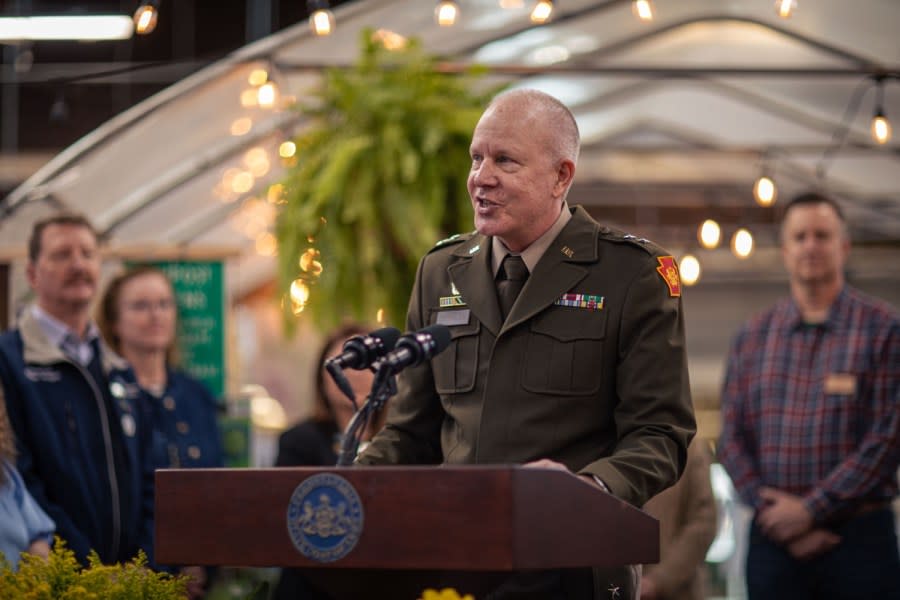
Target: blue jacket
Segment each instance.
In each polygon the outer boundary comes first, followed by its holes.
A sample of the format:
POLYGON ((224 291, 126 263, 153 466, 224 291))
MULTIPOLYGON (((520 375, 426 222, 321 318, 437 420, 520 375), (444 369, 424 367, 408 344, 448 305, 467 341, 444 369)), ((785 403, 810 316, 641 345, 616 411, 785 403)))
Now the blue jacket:
POLYGON ((124 361, 101 343, 99 356, 104 381, 96 381, 88 369, 71 360, 48 340, 29 310, 25 310, 17 328, 0 335, 0 380, 18 450, 17 466, 29 491, 57 525, 57 532, 83 563, 90 549, 96 550, 104 563, 130 560, 142 548, 152 563, 153 531, 153 469, 149 449, 151 430, 139 407, 141 395, 133 373, 124 361))
POLYGON ((213 395, 203 383, 184 372, 169 368, 167 372, 167 384, 164 394, 160 397, 147 393, 148 399, 144 404, 153 429, 153 463, 156 468, 214 468, 223 466, 223 451, 220 433, 217 422, 217 406, 213 395))

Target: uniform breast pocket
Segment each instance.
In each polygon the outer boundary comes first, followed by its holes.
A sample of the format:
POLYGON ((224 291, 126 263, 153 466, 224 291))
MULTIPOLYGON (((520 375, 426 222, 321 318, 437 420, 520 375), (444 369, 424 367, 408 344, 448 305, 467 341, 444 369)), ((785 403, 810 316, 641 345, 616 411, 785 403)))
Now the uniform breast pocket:
MULTIPOLYGON (((451 343, 445 350, 432 359, 432 368, 436 391, 440 394, 466 393, 474 389, 478 363, 480 322, 469 316, 465 323, 449 326, 451 337, 451 343)), ((445 319, 439 319, 438 315, 445 311, 434 311, 430 317, 430 324, 448 321, 445 319)))
POLYGON ((537 393, 561 395, 584 395, 597 393, 600 389, 602 381, 601 367, 606 325, 606 312, 560 308, 551 310, 533 320, 527 342, 528 346, 522 372, 522 385, 526 390, 537 393))

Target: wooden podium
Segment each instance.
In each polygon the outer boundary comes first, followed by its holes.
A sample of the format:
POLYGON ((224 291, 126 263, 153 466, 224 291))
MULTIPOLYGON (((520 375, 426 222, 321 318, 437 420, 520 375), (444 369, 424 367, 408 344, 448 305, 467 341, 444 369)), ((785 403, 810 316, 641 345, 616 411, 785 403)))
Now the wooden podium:
POLYGON ((563 471, 504 466, 433 467, 367 467, 157 470, 156 475, 156 561, 161 564, 192 565, 302 567, 339 597, 354 597, 352 592, 335 588, 356 580, 348 573, 389 576, 391 572, 418 571, 429 585, 413 584, 410 589, 438 588, 437 573, 458 572, 476 573, 584 567, 605 567, 658 562, 658 521, 573 475, 563 471), (305 557, 292 540, 287 515, 296 491, 307 479, 324 474, 336 475, 349 483, 360 499, 362 526, 354 546, 343 557, 323 562, 305 557))

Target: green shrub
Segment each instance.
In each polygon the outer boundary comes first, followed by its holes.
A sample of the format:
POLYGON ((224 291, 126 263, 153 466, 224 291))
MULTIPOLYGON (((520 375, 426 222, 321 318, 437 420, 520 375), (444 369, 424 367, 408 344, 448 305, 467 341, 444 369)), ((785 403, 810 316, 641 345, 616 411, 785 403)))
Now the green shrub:
POLYGON ((10 565, 0 557, 0 600, 181 600, 187 598, 185 578, 152 571, 146 566, 147 560, 143 552, 126 564, 103 565, 95 552, 90 553, 88 567, 83 568, 61 539, 57 538, 48 560, 35 555, 23 554, 17 571, 13 571, 10 565))

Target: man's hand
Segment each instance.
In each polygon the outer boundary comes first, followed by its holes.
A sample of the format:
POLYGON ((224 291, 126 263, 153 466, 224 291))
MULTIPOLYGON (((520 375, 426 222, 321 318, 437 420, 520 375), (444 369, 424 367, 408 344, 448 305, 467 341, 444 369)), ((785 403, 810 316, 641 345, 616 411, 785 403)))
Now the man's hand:
POLYGON ((798 560, 809 560, 827 552, 840 543, 842 538, 836 534, 824 528, 816 528, 800 536, 793 540, 787 545, 787 549, 791 556, 798 560))
POLYGON ((44 539, 37 539, 32 541, 27 550, 27 552, 41 557, 45 559, 48 558, 51 550, 48 542, 44 539))
POLYGON ((757 521, 764 534, 776 542, 784 544, 808 532, 813 526, 813 517, 803 503, 801 497, 769 487, 762 487, 759 492, 760 497, 768 504, 759 511, 757 521))
MULTIPOLYGON (((524 467, 529 468, 541 468, 559 470, 569 472, 569 470, 564 464, 548 459, 542 459, 523 464, 524 467)), ((600 489, 603 489, 596 479, 589 475, 577 475, 585 481, 600 489)), ((604 491, 609 492, 605 488, 604 491)))

